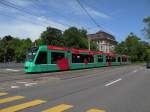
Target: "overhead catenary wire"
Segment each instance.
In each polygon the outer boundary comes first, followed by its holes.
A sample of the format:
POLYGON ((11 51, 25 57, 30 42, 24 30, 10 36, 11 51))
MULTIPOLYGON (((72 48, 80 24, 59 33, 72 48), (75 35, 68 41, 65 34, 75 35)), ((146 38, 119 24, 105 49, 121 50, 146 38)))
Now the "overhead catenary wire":
MULTIPOLYGON (((29 10, 28 9, 17 5, 12 2, 11 2, 4 0, 0 0, 0 4, 4 5, 4 6, 12 8, 16 10, 27 14, 31 16, 38 17, 42 17, 38 15, 37 14, 33 13, 29 10)), ((80 6, 80 7, 84 9, 84 10, 93 22, 98 28, 102 28, 103 29, 94 19, 84 7, 79 0, 76 0, 80 6)), ((61 23, 63 22, 55 22, 57 23, 64 26, 71 27, 72 27, 72 25, 61 23)), ((42 21, 46 24, 50 24, 51 23, 46 20, 44 20, 42 21)), ((90 28, 86 28, 90 30, 93 29, 92 27, 90 28)), ((34 24, 34 23, 37 24, 35 22, 31 22, 34 24)), ((40 26, 44 26, 46 25, 42 25, 40 26)), ((55 24, 54 26, 56 27, 55 24)))
MULTIPOLYGON (((76 1, 86 14, 96 26, 98 28, 101 30, 102 30, 102 29, 106 31, 110 34, 112 35, 112 32, 108 30, 99 24, 88 11, 80 1, 81 0, 76 0, 76 1)), ((94 29, 96 28, 93 27, 88 28, 89 30, 94 29)))
MULTIPOLYGON (((27 9, 24 8, 17 5, 15 5, 15 4, 5 0, 0 0, 0 4, 1 4, 14 9, 21 12, 25 13, 31 16, 37 17, 41 17, 40 16, 32 13, 27 9)), ((55 22, 57 23, 64 26, 70 27, 71 25, 66 24, 59 22, 55 22)), ((50 24, 48 21, 45 21, 45 23, 50 24)))
POLYGON ((99 25, 96 21, 91 15, 88 11, 83 5, 80 1, 81 0, 76 0, 79 5, 84 11, 91 20, 98 28, 103 29, 103 27, 99 25))
MULTIPOLYGON (((60 15, 61 17, 66 18, 66 16, 63 15, 62 13, 58 13, 57 11, 54 10, 50 11, 56 14, 56 15, 60 15)), ((34 6, 39 6, 42 5, 41 3, 40 5, 38 4, 40 2, 40 0, 35 0, 35 2, 31 1, 32 3, 34 3, 34 6)), ((78 26, 79 24, 78 23, 74 23, 77 24, 77 26, 74 26, 79 28, 93 29, 86 26, 78 26)), ((74 25, 70 26, 70 27, 73 27, 74 25)), ((69 20, 72 18, 69 18, 69 20)), ((70 16, 71 17, 71 16, 70 16)))
MULTIPOLYGON (((27 20, 26 18, 19 18, 19 20, 27 22, 30 22, 32 24, 44 27, 46 27, 46 25, 40 24, 34 21, 27 20)), ((16 19, 16 17, 15 16, 11 16, 7 14, 1 13, 0 11, 0 15, 5 16, 7 17, 16 19)))

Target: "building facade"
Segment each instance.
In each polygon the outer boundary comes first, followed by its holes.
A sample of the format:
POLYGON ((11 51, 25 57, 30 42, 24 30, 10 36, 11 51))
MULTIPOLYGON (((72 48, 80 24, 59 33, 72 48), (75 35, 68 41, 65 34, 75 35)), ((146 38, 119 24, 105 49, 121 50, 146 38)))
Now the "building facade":
POLYGON ((100 31, 94 34, 89 34, 88 37, 89 40, 94 41, 97 43, 97 48, 98 46, 99 51, 108 52, 113 52, 115 48, 115 47, 117 44, 117 42, 114 36, 110 34, 103 31, 100 31))

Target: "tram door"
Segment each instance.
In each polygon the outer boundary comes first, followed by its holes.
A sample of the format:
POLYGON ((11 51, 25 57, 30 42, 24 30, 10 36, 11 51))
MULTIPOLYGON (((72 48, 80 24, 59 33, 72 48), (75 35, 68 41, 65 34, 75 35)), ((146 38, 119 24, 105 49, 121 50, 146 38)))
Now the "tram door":
POLYGON ((40 51, 37 56, 35 61, 36 67, 36 69, 35 67, 36 71, 41 71, 39 72, 46 71, 47 71, 47 52, 45 51, 40 51))
POLYGON ((60 71, 61 70, 68 70, 69 68, 69 64, 67 56, 67 53, 65 52, 60 52, 56 51, 58 52, 54 51, 56 52, 51 52, 51 64, 56 64, 60 71))
POLYGON ((111 66, 111 56, 107 55, 106 58, 106 62, 108 66, 111 66))
POLYGON ((118 59, 118 63, 121 64, 121 57, 119 55, 118 59))

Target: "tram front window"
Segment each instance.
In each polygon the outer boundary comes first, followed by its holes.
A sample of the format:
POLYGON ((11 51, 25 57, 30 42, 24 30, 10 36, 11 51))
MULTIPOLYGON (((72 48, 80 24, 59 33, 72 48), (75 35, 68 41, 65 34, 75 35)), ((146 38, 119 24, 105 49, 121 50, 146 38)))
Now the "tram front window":
POLYGON ((32 47, 34 48, 29 48, 27 52, 26 60, 29 61, 33 61, 35 56, 38 49, 37 47, 32 47))

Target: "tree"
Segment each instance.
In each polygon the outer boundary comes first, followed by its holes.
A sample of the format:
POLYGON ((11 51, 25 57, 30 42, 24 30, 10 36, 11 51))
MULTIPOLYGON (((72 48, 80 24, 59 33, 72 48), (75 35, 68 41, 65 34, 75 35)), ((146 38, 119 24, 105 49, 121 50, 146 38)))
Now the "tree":
POLYGON ((21 62, 25 61, 26 56, 26 52, 27 48, 33 47, 31 46, 33 45, 31 39, 29 38, 25 39, 20 40, 19 44, 17 45, 21 44, 19 47, 18 45, 15 51, 15 61, 17 62, 21 62))
POLYGON ((75 27, 70 27, 69 29, 65 30, 64 34, 63 34, 65 42, 66 47, 68 47, 80 49, 87 49, 88 47, 88 41, 86 35, 87 35, 87 31, 84 29, 78 29, 75 27))
POLYGON ((9 35, 4 37, 1 39, 0 49, 1 47, 0 53, 1 51, 0 55, 1 53, 1 60, 3 60, 5 62, 12 61, 14 57, 14 53, 15 55, 14 50, 10 45, 11 45, 11 41, 13 40, 13 37, 9 35))
POLYGON ((95 41, 90 41, 90 49, 94 51, 99 51, 99 50, 95 41))
POLYGON ((32 46, 32 42, 29 38, 25 39, 13 38, 15 37, 10 36, 6 36, 1 39, 0 40, 0 62, 8 62, 12 61, 21 62, 25 60, 26 53, 26 49, 32 46))
POLYGON ((40 41, 45 42, 41 44, 44 44, 49 45, 64 46, 64 42, 62 34, 62 31, 58 29, 50 27, 47 27, 46 31, 45 31, 41 34, 41 38, 40 41))
POLYGON ((148 17, 143 19, 143 20, 146 25, 144 29, 145 33, 147 38, 150 39, 150 16, 148 17))
POLYGON ((130 56, 132 61, 142 61, 147 60, 148 56, 148 53, 146 45, 141 41, 139 37, 138 37, 132 33, 130 33, 125 40, 126 41, 124 41, 117 45, 117 48, 116 46, 115 51, 119 54, 126 54, 130 56))
POLYGON ((34 45, 38 46, 43 45, 45 45, 44 39, 43 38, 39 38, 34 41, 34 45))
POLYGON ((115 47, 115 51, 119 54, 127 54, 127 50, 126 43, 124 41, 120 43, 115 47))

